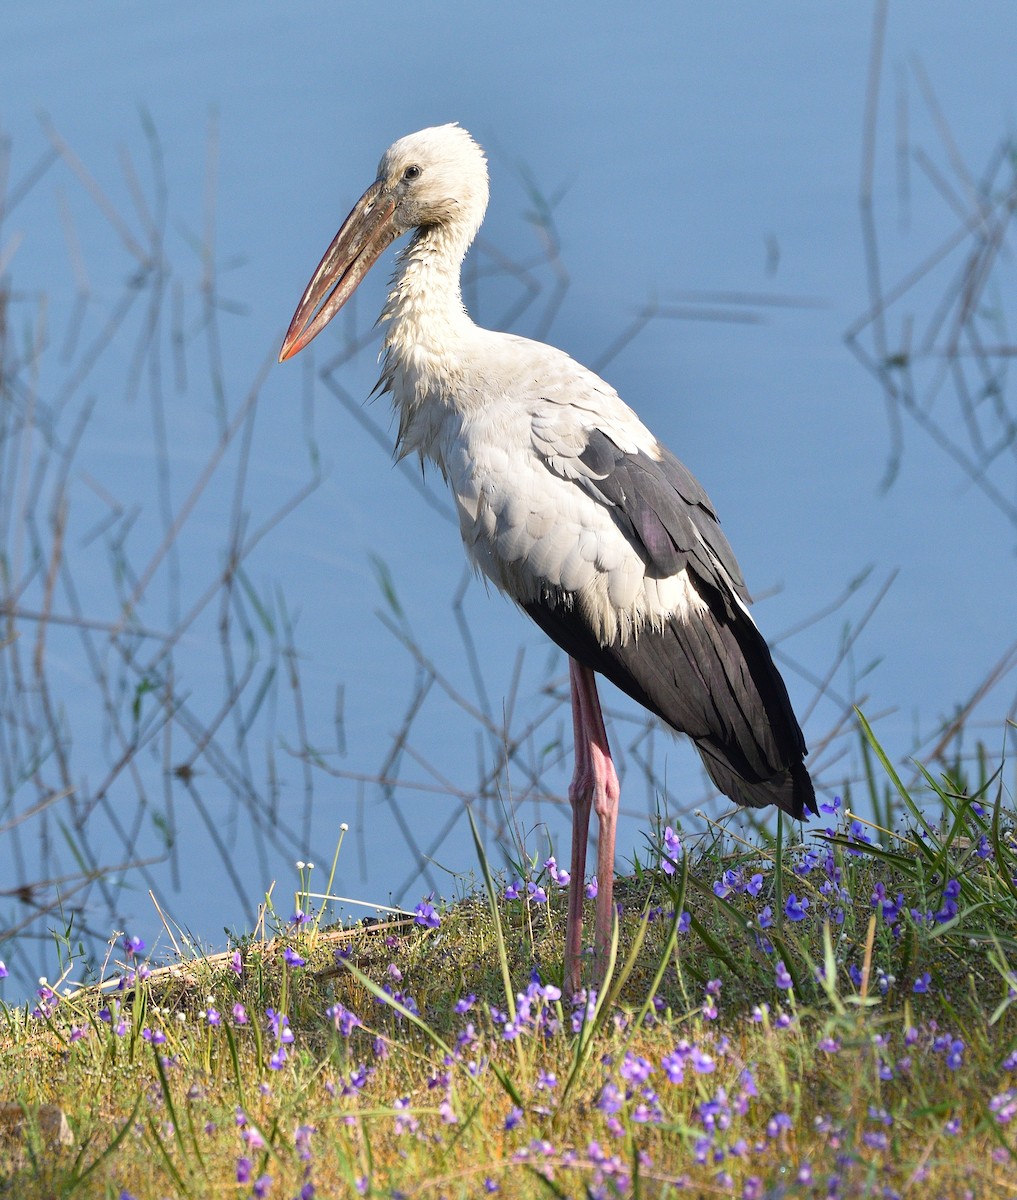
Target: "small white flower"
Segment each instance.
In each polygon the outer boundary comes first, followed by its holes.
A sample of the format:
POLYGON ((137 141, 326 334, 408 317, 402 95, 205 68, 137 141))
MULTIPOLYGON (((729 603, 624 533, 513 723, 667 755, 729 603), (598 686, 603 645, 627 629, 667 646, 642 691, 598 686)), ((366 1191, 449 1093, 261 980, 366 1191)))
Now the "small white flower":
POLYGON ((340 824, 340 830, 344 833, 348 831, 349 827, 348 823, 344 822, 340 824))

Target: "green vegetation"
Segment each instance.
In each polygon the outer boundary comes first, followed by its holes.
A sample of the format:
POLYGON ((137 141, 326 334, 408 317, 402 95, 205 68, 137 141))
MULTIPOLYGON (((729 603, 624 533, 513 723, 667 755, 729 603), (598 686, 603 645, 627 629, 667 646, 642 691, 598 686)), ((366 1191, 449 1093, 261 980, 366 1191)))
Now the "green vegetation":
POLYGON ((40 987, 35 1009, 5 1010, 0 1035, 0 1077, 27 1114, 22 1130, 0 1142, 0 1195, 137 1197, 192 1196, 671 1196, 1012 1196, 1017 1106, 1017 841, 993 780, 969 795, 953 781, 928 779, 941 809, 935 822, 917 808, 885 759, 882 764, 907 821, 894 833, 860 821, 837 801, 824 807, 825 828, 797 844, 761 833, 752 846, 714 831, 704 841, 667 827, 620 887, 618 949, 603 990, 570 1003, 560 993, 565 878, 553 860, 522 862, 516 876, 481 888, 436 912, 424 900, 414 920, 327 930, 301 912, 272 939, 245 942, 230 953, 150 970, 137 941, 125 937, 114 947, 125 968, 117 986, 57 997, 62 985, 40 987), (62 1107, 75 1137, 73 1146, 49 1145, 35 1116, 42 1104, 62 1107))

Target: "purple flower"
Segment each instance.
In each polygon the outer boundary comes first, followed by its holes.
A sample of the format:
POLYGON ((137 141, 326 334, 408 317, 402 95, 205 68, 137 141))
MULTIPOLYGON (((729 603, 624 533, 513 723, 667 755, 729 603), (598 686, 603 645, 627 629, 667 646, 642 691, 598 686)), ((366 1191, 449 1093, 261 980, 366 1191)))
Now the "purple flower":
POLYGON ((763 882, 763 875, 760 873, 754 873, 751 877, 748 883, 745 884, 745 891, 750 895, 754 897, 758 895, 762 888, 763 882))
POLYGON ((9 973, 8 969, 5 964, 3 960, 0 960, 0 979, 8 977, 9 973))
POLYGON ((684 1082, 684 1064, 686 1056, 677 1049, 662 1057, 660 1066, 671 1084, 680 1084, 684 1082))
POLYGON ((913 992, 923 994, 928 992, 931 980, 931 976, 929 972, 925 972, 913 982, 913 992))
POLYGON ((237 1160, 236 1167, 236 1182, 239 1184, 245 1184, 249 1182, 252 1174, 253 1166, 252 1160, 247 1157, 241 1157, 237 1160))
POLYGON ((142 938, 125 936, 122 941, 122 946, 128 958, 132 958, 144 952, 146 945, 142 938))
POLYGON ((688 1057, 693 1069, 699 1074, 708 1074, 713 1072, 716 1066, 716 1062, 712 1056, 697 1047, 693 1046, 690 1051, 688 1057))
POLYGON ((271 1187, 272 1180, 271 1176, 267 1174, 262 1174, 255 1182, 252 1189, 252 1194, 258 1200, 262 1200, 268 1193, 271 1187))
POLYGON ((765 929, 771 927, 773 923, 772 909, 770 905, 766 905, 761 911, 759 915, 758 922, 760 928, 765 929))
POLYGON ((243 972, 243 968, 240 950, 235 950, 231 956, 229 961, 229 965, 231 969, 237 976, 241 976, 243 972))
POLYGON ((518 1126, 523 1118, 523 1110, 513 1105, 505 1119, 504 1127, 506 1131, 510 1131, 518 1126))
POLYGON ((465 996, 458 999, 454 1007, 454 1011, 460 1015, 468 1011, 476 1001, 476 994, 470 993, 465 996))
POLYGON ((326 1010, 326 1015, 331 1018, 337 1030, 343 1038, 350 1037, 354 1028, 362 1027, 362 1021, 355 1013, 347 1009, 339 1002, 326 1010))
MULTIPOLYGON (((850 826, 849 833, 849 840, 859 842, 865 844, 871 844, 871 840, 867 833, 864 825, 857 820, 853 820, 850 826)), ((850 851, 848 852, 857 855, 859 851, 850 851)))
POLYGON ((682 850, 682 845, 680 839, 671 826, 667 826, 664 831, 663 838, 663 847, 661 859, 661 868, 667 875, 673 875, 675 871, 677 862, 682 850))
POLYGON ((538 904, 542 904, 547 902, 547 897, 545 889, 531 880, 527 885, 527 891, 529 899, 538 904))
POLYGON ((585 892, 587 899, 596 899, 598 892, 598 882, 595 874, 586 885, 585 892))
POLYGON ((415 923, 428 928, 439 928, 441 923, 440 919, 432 903, 433 892, 416 906, 415 913, 415 923))
POLYGON ((294 968, 306 966, 306 960, 290 947, 286 947, 283 952, 283 956, 287 966, 294 968))
POLYGON ((628 1082, 638 1085, 645 1083, 654 1069, 650 1062, 640 1056, 631 1055, 631 1052, 626 1052, 624 1059, 619 1069, 619 1075, 628 1082))
POLYGON ((295 1132, 294 1141, 299 1157, 302 1161, 309 1161, 312 1157, 312 1153, 310 1143, 311 1136, 317 1132, 317 1127, 310 1125, 304 1124, 299 1126, 295 1132))
POLYGON ((767 1124, 767 1135, 772 1139, 777 1138, 781 1132, 792 1128, 793 1124, 789 1115, 783 1112, 778 1112, 771 1117, 767 1124))
POLYGON ((551 856, 543 864, 553 882, 561 888, 567 887, 570 881, 570 875, 569 871, 558 868, 555 857, 551 856))
POLYGON ((808 898, 804 896, 800 901, 793 892, 789 894, 786 902, 784 911, 787 918, 793 922, 801 921, 805 918, 810 902, 808 898))
POLYGON ((776 986, 781 989, 788 990, 793 987, 793 980, 782 959, 776 964, 776 986))
POLYGON ((294 1035, 289 1026, 289 1019, 287 1015, 277 1012, 273 1007, 268 1007, 265 1013, 267 1025, 272 1034, 281 1044, 291 1044, 294 1040, 294 1035))
POLYGON ((1017 1089, 1011 1088, 991 1098, 989 1105, 989 1111, 993 1113, 998 1124, 1008 1124, 1017 1112, 1017 1089))
POLYGON ((504 898, 507 900, 514 900, 519 899, 522 894, 524 887, 523 881, 517 877, 505 888, 504 898))
POLYGON ((610 1081, 605 1081, 594 1107, 608 1115, 616 1114, 622 1109, 624 1102, 624 1097, 617 1085, 610 1081))

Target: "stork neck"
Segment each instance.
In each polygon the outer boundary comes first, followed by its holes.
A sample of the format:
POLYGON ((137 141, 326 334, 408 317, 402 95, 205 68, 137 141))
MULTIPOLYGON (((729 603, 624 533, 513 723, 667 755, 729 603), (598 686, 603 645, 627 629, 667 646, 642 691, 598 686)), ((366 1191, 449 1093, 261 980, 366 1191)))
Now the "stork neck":
POLYGON ((384 344, 389 354, 397 356, 423 353, 439 356, 463 336, 473 324, 465 310, 461 294, 461 266, 473 234, 455 225, 420 227, 400 256, 399 265, 381 319, 390 323, 384 344))

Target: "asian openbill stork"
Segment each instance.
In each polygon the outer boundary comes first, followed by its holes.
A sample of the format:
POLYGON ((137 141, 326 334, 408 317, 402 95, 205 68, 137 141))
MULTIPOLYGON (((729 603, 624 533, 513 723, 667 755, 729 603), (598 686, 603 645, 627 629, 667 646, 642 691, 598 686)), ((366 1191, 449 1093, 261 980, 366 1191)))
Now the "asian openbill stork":
POLYGON ((797 818, 817 809, 813 786, 803 760, 807 749, 781 676, 747 608, 750 601, 741 572, 704 491, 685 466, 660 443, 607 383, 555 347, 474 325, 461 302, 461 264, 484 218, 489 192, 485 154, 466 131, 450 123, 396 140, 381 159, 378 174, 338 231, 303 294, 281 349, 280 362, 298 353, 331 321, 390 242, 411 231, 380 318, 386 328, 380 388, 390 393, 398 416, 397 456, 415 453, 435 464, 454 494, 465 549, 474 566, 519 605, 569 656, 576 767, 568 794, 574 814, 564 980, 575 992, 580 985, 585 862, 591 806, 599 818, 595 947, 598 977, 602 974, 612 933, 614 856, 619 789, 597 693, 597 671, 674 729, 691 736, 716 787, 740 804, 756 808, 774 804, 797 818))

